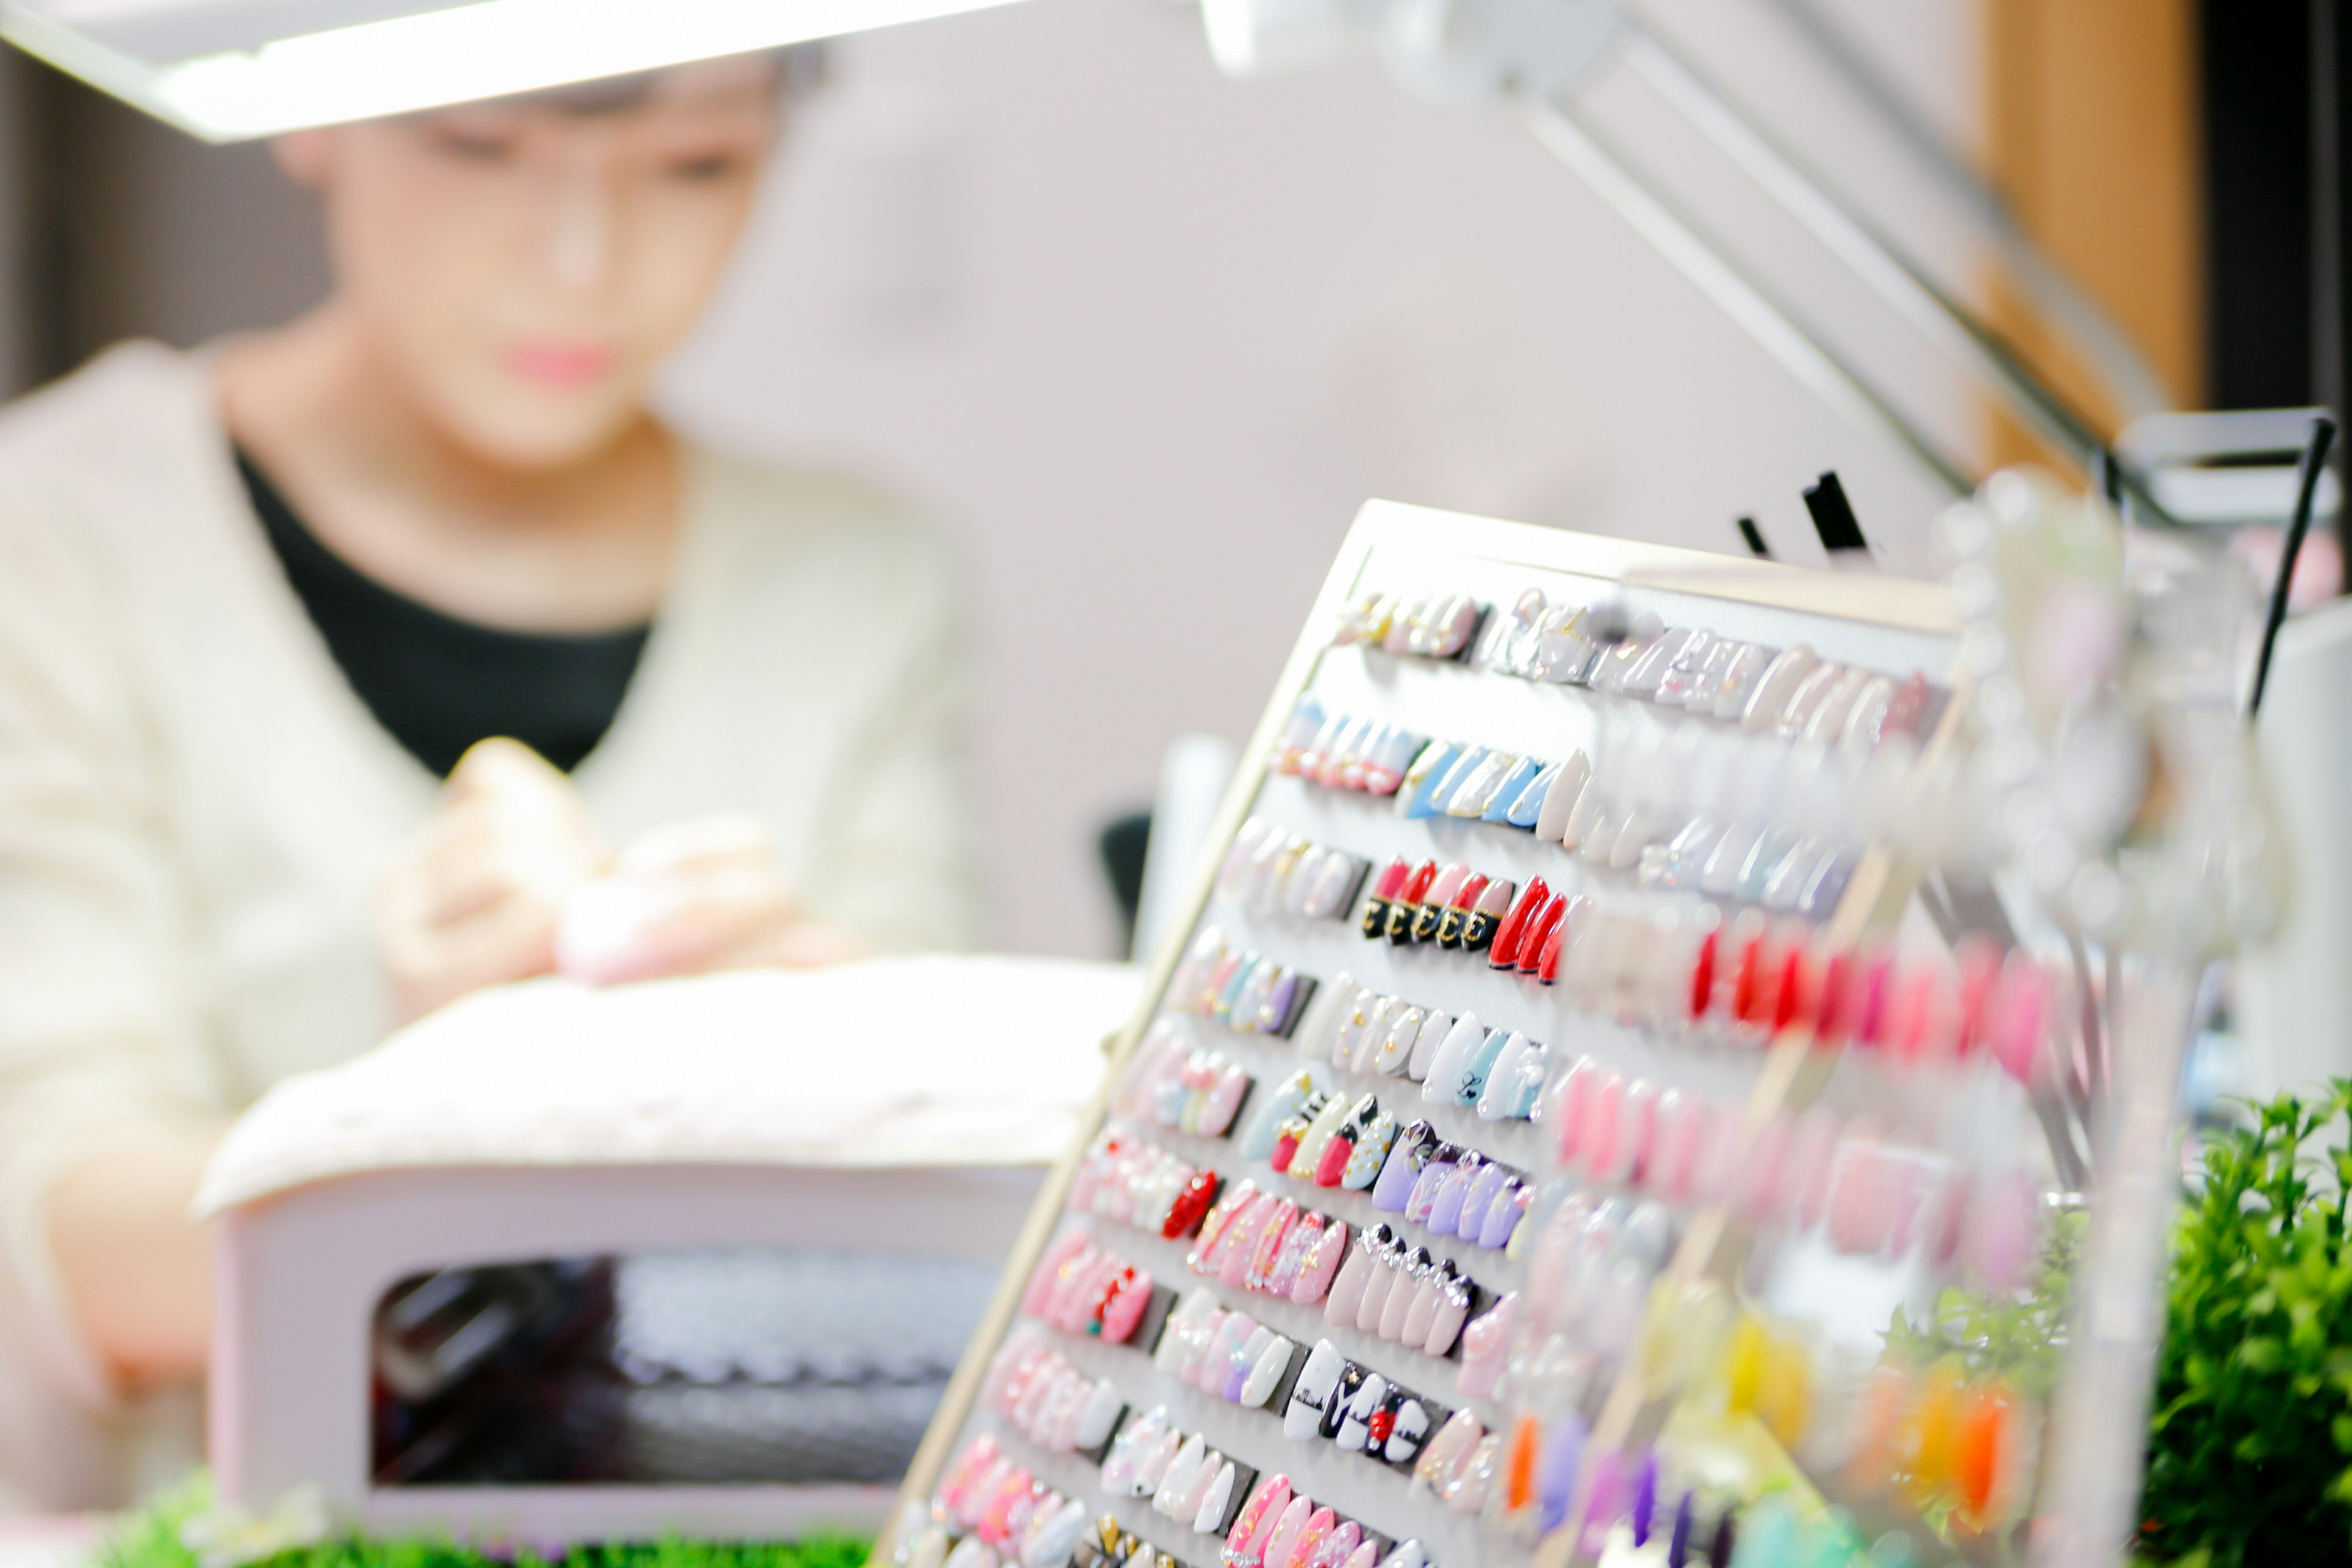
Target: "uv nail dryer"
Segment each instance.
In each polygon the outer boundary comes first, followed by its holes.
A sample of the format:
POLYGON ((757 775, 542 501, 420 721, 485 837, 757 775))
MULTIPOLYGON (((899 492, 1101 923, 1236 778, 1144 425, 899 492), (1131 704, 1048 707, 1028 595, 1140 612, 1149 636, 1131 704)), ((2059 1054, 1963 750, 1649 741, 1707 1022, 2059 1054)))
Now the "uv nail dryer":
POLYGON ((210 1459, 223 1500, 264 1512, 299 1489, 316 1489, 337 1522, 364 1531, 543 1544, 677 1535, 754 1539, 876 1527, 1013 1247, 1046 1168, 1072 1146, 1098 1086, 1104 1037, 1127 1020, 1137 982, 1124 968, 1045 961, 924 958, 590 991, 551 980, 486 994, 445 1010, 350 1064, 279 1085, 235 1126, 207 1174, 197 1207, 217 1220, 217 1307, 209 1395, 210 1459))

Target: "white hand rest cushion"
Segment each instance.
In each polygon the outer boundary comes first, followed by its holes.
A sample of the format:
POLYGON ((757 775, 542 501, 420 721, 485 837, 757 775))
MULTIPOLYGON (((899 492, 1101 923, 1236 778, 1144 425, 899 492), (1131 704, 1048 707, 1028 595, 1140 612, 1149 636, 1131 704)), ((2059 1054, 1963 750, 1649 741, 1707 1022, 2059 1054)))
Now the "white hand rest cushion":
POLYGON ((1127 1022, 1139 996, 1140 974, 1124 966, 1000 957, 926 957, 875 960, 821 971, 748 973, 597 990, 551 979, 484 992, 425 1018, 351 1063, 278 1084, 234 1126, 208 1171, 194 1208, 205 1215, 309 1183, 374 1170, 464 1165, 770 1164, 878 1167, 1039 1164, 1058 1158, 1076 1137, 1105 1065, 1103 1038, 1127 1022))

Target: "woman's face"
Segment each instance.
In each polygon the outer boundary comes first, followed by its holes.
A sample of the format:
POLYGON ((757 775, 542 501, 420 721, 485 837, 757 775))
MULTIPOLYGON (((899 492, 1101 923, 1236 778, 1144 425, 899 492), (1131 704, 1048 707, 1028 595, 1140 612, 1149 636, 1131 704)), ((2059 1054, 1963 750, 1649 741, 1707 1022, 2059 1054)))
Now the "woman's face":
POLYGON ((748 216, 778 112, 772 62, 730 61, 673 70, 625 106, 599 112, 528 101, 473 106, 285 138, 280 160, 323 194, 338 297, 404 391, 445 434, 495 463, 520 468, 556 468, 596 454, 638 418, 653 371, 695 321, 748 216))

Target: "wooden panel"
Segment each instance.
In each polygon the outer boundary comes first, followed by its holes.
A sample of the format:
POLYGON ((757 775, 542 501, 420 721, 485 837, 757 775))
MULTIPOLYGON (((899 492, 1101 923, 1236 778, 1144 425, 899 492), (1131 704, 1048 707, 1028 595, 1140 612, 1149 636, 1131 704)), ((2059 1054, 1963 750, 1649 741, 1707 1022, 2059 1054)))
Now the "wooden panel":
MULTIPOLYGON (((2194 0, 1984 0, 1987 162, 1990 176, 2042 247, 2117 321, 2179 404, 2195 407, 2204 402, 2202 188, 2194 0)), ((1992 321, 2111 435, 2121 415, 2080 363, 2062 349, 2009 287, 1995 279, 1992 321)), ((1991 414, 1989 453, 1996 463, 2036 454, 2034 442, 2002 416, 1991 414)))

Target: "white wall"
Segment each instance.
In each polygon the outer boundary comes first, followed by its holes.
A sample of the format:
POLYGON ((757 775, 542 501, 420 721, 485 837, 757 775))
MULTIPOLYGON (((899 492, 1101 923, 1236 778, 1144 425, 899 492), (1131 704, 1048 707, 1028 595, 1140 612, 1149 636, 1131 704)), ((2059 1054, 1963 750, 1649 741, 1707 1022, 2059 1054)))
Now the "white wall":
MULTIPOLYGON (((1896 565, 1913 564, 1938 497, 1881 444, 1821 409, 1510 121, 1413 102, 1369 63, 1291 79, 1233 85, 1213 73, 1192 8, 1168 0, 1040 0, 848 41, 837 49, 838 86, 809 111, 728 300, 675 374, 674 404, 689 420, 755 451, 852 459, 896 481, 964 541, 983 643, 979 757, 998 946, 1108 954, 1116 929, 1091 838, 1104 818, 1148 800, 1162 747, 1180 731, 1246 731, 1354 509, 1375 495, 1714 549, 1738 548, 1730 520, 1750 510, 1790 558, 1818 558, 1797 492, 1832 466, 1896 565)), ((1875 208, 1964 275, 1966 237, 1749 0, 1689 0, 1664 7, 1688 39, 1814 155, 1854 173, 1875 208)), ((1962 445, 1973 408, 1960 384, 1906 342, 1624 82, 1609 83, 1598 100, 1612 123, 1763 250, 1776 278, 1962 445)), ((1962 135, 1973 97, 1969 0, 1850 0, 1868 41, 1962 135)))

